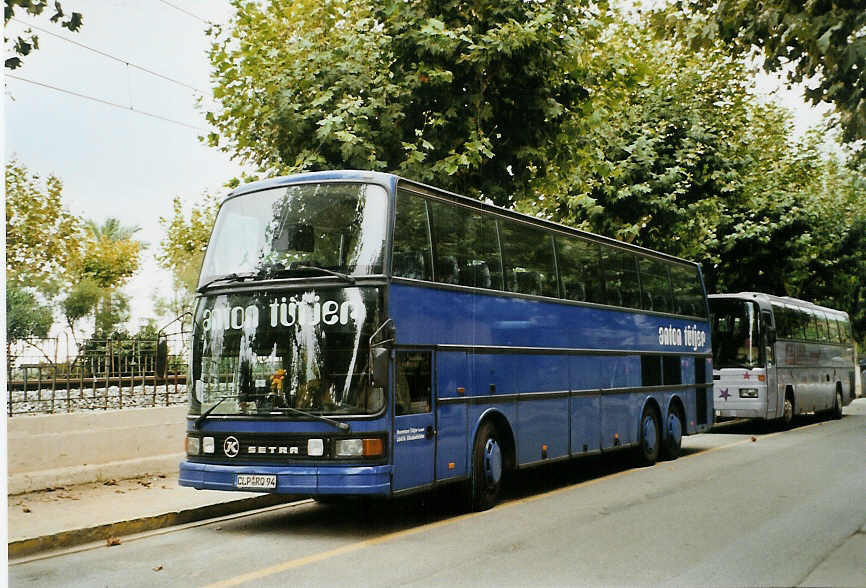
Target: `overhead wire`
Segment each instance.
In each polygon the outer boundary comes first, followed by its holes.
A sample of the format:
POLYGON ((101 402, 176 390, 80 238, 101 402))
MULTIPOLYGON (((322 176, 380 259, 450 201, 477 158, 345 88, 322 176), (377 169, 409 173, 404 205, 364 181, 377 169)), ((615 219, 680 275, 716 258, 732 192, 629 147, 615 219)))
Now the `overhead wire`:
POLYGON ((202 22, 202 23, 210 25, 212 23, 185 9, 177 6, 165 0, 157 0, 165 5, 170 7, 191 17, 202 22))
POLYGON ((131 62, 85 44, 68 38, 49 30, 13 17, 11 20, 15 21, 23 25, 49 35, 97 54, 125 65, 139 70, 169 82, 179 85, 204 95, 209 93, 205 91, 184 82, 131 62))
POLYGON ((74 96, 121 109, 182 126, 190 129, 207 132, 207 129, 160 115, 135 108, 131 105, 124 105, 70 90, 49 84, 32 80, 7 72, 6 77, 74 96))

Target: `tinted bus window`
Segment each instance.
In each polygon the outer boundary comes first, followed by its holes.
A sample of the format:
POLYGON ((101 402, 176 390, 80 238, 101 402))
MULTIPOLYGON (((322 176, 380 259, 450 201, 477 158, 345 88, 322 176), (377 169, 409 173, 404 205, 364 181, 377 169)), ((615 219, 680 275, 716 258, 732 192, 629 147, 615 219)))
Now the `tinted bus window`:
POLYGON ((602 265, 604 273, 605 296, 608 304, 634 308, 640 308, 640 289, 636 258, 634 254, 617 249, 602 249, 602 265))
POLYGON ((392 266, 392 275, 416 279, 432 280, 432 253, 430 247, 430 240, 426 201, 408 192, 402 190, 397 193, 392 266))
POLYGON ((812 313, 807 311, 808 312, 804 312, 805 321, 805 336, 806 340, 814 342, 818 340, 818 334, 817 325, 815 317, 812 313))
POLYGON ((469 209, 430 200, 435 266, 435 278, 437 282, 484 288, 501 289, 501 266, 496 231, 495 221, 469 209))
POLYGON ((670 272, 675 308, 675 312, 698 317, 706 317, 706 310, 703 295, 703 291, 697 266, 670 265, 670 272))
POLYGON ((832 343, 839 343, 838 333, 835 321, 825 313, 824 314, 826 327, 828 333, 827 340, 832 343))
POLYGON ((604 302, 601 286, 599 244, 579 239, 572 239, 558 235, 555 237, 561 283, 563 290, 562 296, 569 300, 593 302, 600 303, 604 302))
POLYGON ((554 297, 558 295, 553 249, 553 238, 551 234, 519 223, 502 220, 499 222, 506 290, 513 292, 554 297))
POLYGON ((789 316, 787 310, 783 307, 773 304, 772 307, 776 328, 778 338, 789 339, 790 338, 790 325, 789 316))
POLYGON ((642 295, 642 308, 659 312, 673 312, 672 293, 668 266, 659 260, 641 257, 639 261, 640 273, 640 280, 642 295))

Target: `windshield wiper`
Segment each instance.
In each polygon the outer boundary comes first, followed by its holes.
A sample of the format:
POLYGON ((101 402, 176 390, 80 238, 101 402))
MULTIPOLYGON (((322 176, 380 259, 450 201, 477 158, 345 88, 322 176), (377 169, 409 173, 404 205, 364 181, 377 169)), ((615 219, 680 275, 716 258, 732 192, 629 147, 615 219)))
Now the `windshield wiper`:
POLYGON ((349 424, 320 415, 289 407, 277 407, 267 410, 271 413, 288 411, 321 421, 329 424, 339 429, 344 432, 349 432, 350 428, 349 424))
POLYGON ((346 282, 353 284, 355 283, 355 278, 343 273, 328 269, 316 266, 306 265, 295 265, 290 269, 309 270, 322 272, 329 275, 334 276, 346 282))
POLYGON ((201 425, 214 410, 224 401, 228 399, 234 397, 221 397, 219 401, 212 406, 206 411, 197 418, 194 422, 194 428, 198 430, 201 426, 201 425))
POLYGON ((251 273, 229 273, 213 278, 203 285, 197 288, 198 294, 203 292, 212 285, 218 282, 224 282, 243 281, 255 277, 255 274, 251 273))

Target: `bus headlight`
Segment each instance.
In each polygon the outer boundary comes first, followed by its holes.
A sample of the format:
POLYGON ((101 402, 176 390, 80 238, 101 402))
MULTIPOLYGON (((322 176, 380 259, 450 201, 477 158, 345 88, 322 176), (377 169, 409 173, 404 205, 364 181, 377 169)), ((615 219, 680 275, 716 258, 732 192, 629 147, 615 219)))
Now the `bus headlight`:
POLYGON ((383 455, 383 442, 381 438, 367 438, 365 439, 340 439, 335 441, 335 457, 374 457, 383 455))
POLYGON ((209 454, 213 454, 215 449, 215 443, 213 437, 204 437, 202 441, 202 449, 204 453, 209 454))
POLYGON ((196 437, 186 436, 186 454, 194 456, 200 454, 200 438, 196 437))
POLYGON ((316 439, 308 439, 307 456, 322 456, 324 453, 324 443, 323 439, 318 438, 316 439))
POLYGON ((754 388, 739 388, 739 394, 740 398, 758 398, 758 389, 754 388))

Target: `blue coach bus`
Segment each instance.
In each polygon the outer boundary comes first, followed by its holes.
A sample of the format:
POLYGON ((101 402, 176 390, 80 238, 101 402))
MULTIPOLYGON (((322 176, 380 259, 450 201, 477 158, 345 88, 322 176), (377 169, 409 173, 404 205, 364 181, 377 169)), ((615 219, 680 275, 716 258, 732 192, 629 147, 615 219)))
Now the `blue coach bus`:
POLYGON ((388 174, 342 171, 312 173, 261 181, 235 190, 221 205, 201 269, 190 363, 186 456, 180 467, 180 484, 203 489, 248 490, 325 497, 344 495, 390 496, 461 482, 473 509, 492 507, 508 471, 631 447, 645 464, 679 455, 682 436, 707 430, 713 422, 711 353, 706 294, 697 264, 486 204, 388 174))

